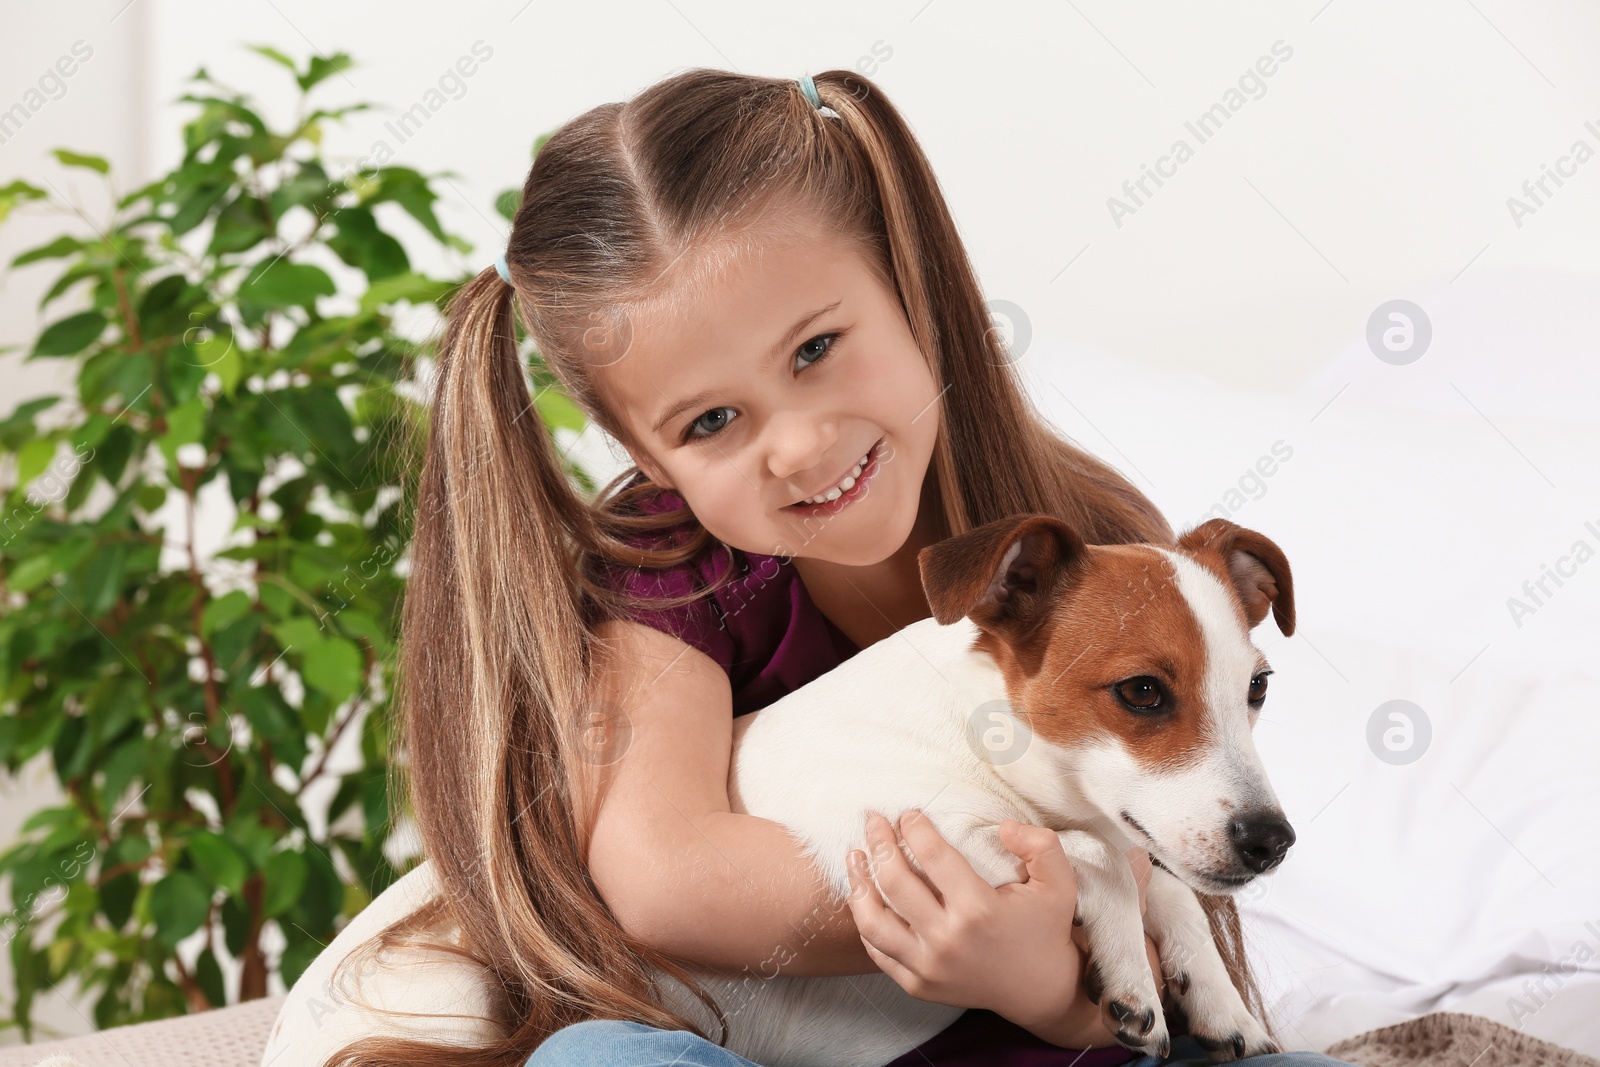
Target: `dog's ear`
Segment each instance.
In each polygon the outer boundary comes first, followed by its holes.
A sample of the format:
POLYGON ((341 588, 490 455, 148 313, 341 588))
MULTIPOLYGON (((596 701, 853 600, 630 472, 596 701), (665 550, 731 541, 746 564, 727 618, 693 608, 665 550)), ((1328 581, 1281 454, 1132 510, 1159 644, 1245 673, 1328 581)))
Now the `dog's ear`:
POLYGON ((1278 627, 1285 636, 1292 636, 1296 624, 1291 571, 1285 555, 1275 543, 1263 535, 1222 518, 1212 518, 1179 537, 1178 548, 1199 556, 1211 555, 1221 562, 1243 607, 1251 630, 1262 621, 1270 608, 1278 627))
POLYGON ((1044 514, 1019 514, 994 521, 922 549, 917 556, 924 590, 935 618, 946 626, 966 616, 988 631, 1023 625, 1038 617, 1049 601, 1051 593, 1070 569, 1081 564, 1087 548, 1076 532, 1060 520, 1044 514))

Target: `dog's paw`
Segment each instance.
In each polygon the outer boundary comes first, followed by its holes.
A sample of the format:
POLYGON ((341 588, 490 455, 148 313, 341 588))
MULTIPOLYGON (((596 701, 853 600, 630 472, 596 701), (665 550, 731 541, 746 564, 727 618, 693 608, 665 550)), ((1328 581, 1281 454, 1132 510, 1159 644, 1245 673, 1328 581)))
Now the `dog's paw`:
POLYGON ((1198 1044, 1207 1051, 1210 1063, 1224 1063, 1255 1056, 1283 1052, 1282 1048, 1255 1025, 1258 1034, 1253 1037, 1242 1031, 1235 1031, 1221 1039, 1210 1037, 1191 1031, 1191 1035, 1198 1044))
POLYGON ((1211 990, 1193 982, 1187 973, 1180 971, 1167 983, 1174 1025, 1183 1028, 1206 1052, 1211 1063, 1223 1063, 1254 1056, 1282 1052, 1281 1048, 1246 1009, 1230 983, 1223 989, 1211 990))
POLYGON ((1161 1006, 1155 995, 1156 990, 1147 968, 1143 973, 1148 989, 1143 989, 1137 979, 1108 983, 1105 973, 1091 956, 1085 971, 1085 990, 1091 1002, 1099 1007, 1104 1025, 1120 1044, 1130 1049, 1165 1059, 1170 1053, 1170 1037, 1161 1006))

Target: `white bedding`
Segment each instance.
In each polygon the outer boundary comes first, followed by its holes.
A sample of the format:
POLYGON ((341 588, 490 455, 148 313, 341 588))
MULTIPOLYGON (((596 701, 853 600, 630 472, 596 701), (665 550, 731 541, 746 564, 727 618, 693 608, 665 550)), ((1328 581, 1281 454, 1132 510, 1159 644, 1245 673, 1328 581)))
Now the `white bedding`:
POLYGON ((1285 865, 1240 902, 1276 1024, 1302 1046, 1321 1049, 1343 1037, 1435 1010, 1469 1011, 1600 1057, 1600 762, 1600 554, 1600 527, 1600 364, 1594 358, 1600 280, 1545 272, 1488 272, 1405 294, 1429 311, 1435 329, 1431 350, 1411 366, 1376 360, 1352 323, 1351 339, 1300 389, 1279 394, 1237 389, 1080 348, 1029 352, 1024 367, 1044 411, 1076 441, 1128 473, 1182 531, 1223 501, 1232 520, 1264 532, 1284 548, 1295 574, 1299 630, 1286 640, 1267 622, 1254 635, 1276 670, 1256 742, 1298 836, 1285 865), (1381 761, 1368 745, 1368 720, 1379 705, 1398 698, 1421 706, 1433 733, 1422 758, 1403 766, 1381 761), (1570 575, 1535 606, 1522 588, 1565 554, 1570 575), (1506 601, 1516 595, 1535 609, 1516 622, 1506 601), (1270 476, 1245 477, 1265 455, 1270 476))

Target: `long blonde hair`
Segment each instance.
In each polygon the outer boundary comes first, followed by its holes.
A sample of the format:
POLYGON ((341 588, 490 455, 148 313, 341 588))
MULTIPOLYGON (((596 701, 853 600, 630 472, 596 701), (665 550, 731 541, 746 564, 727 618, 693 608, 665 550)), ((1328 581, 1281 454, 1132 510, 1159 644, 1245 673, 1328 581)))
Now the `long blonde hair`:
MULTIPOLYGON (((726 1019, 691 975, 620 927, 588 877, 588 844, 596 813, 596 766, 583 756, 598 622, 628 614, 634 603, 588 574, 593 560, 654 568, 687 559, 713 540, 703 527, 684 544, 642 550, 636 536, 694 519, 688 509, 645 516, 634 505, 651 487, 634 466, 590 498, 574 485, 530 395, 529 372, 517 348, 512 308, 563 390, 600 429, 631 445, 626 428, 601 402, 592 368, 598 353, 626 346, 627 310, 660 298, 662 271, 688 252, 699 254, 805 209, 868 253, 895 290, 942 394, 942 425, 932 462, 950 534, 1019 512, 1045 512, 1070 523, 1088 543, 1175 542, 1173 531, 1151 502, 1114 469, 1058 436, 1030 405, 992 320, 933 171, 905 121, 876 84, 846 69, 813 77, 824 109, 813 107, 795 80, 691 68, 646 89, 627 102, 601 105, 567 122, 537 151, 505 251, 513 286, 488 267, 456 291, 448 307, 417 495, 396 694, 399 713, 391 795, 408 801, 443 892, 359 947, 340 969, 381 948, 408 942, 442 919, 460 935, 456 944, 420 943, 464 955, 490 971, 506 996, 502 1039, 477 1048, 383 1036, 364 1036, 329 1062, 336 1067, 405 1064, 513 1067, 560 1027, 589 1018, 628 1019, 726 1041, 726 1019), (719 1020, 715 1038, 663 1004, 650 969, 669 973, 690 988, 719 1020)), ((1263 1019, 1230 898, 1204 899, 1234 984, 1263 1019)))

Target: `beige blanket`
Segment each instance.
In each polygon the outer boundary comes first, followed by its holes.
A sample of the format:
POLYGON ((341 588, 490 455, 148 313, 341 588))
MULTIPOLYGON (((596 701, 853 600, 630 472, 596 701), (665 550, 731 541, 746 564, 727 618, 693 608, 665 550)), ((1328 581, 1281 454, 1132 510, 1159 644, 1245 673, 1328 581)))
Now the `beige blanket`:
POLYGON ((1325 1050, 1328 1056, 1365 1067, 1600 1067, 1599 1060, 1518 1031, 1485 1017, 1443 1010, 1343 1039, 1325 1050))

